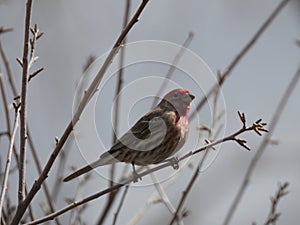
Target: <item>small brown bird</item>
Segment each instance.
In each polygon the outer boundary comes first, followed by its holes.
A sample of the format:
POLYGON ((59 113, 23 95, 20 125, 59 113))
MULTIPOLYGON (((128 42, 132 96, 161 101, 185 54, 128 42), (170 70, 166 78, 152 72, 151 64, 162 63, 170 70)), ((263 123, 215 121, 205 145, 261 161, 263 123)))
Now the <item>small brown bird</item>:
POLYGON ((69 181, 97 167, 119 162, 132 163, 134 175, 137 176, 135 169, 135 165, 145 166, 151 164, 155 164, 165 160, 177 152, 184 144, 187 138, 189 129, 188 114, 191 104, 191 102, 195 97, 186 89, 181 88, 173 90, 164 96, 164 97, 158 105, 145 115, 138 120, 133 127, 120 138, 116 142, 109 150, 101 155, 99 159, 66 177, 63 181, 69 181))

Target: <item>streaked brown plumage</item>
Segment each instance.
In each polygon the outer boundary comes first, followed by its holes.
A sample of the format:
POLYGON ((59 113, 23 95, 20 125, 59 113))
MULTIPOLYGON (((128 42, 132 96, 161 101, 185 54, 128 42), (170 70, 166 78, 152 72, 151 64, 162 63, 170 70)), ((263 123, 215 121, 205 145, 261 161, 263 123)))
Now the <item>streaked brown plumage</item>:
POLYGON ((112 146, 110 150, 101 155, 99 159, 68 176, 63 181, 67 181, 71 180, 99 166, 120 162, 131 163, 135 173, 134 165, 139 165, 144 166, 161 162, 173 155, 184 145, 189 131, 188 120, 188 113, 190 108, 190 104, 194 97, 188 90, 180 88, 182 89, 176 89, 168 93, 155 108, 138 120, 132 128, 126 133, 112 146))

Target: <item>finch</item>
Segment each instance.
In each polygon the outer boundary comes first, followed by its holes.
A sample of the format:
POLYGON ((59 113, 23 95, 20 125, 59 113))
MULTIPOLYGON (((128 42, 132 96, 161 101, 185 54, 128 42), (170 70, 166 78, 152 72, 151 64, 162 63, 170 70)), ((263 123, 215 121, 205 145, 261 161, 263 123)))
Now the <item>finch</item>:
POLYGON ((112 146, 109 150, 101 155, 99 159, 73 173, 62 180, 65 181, 69 181, 97 167, 105 165, 112 164, 119 162, 132 163, 134 175, 138 175, 135 171, 135 165, 144 166, 151 164, 156 164, 164 161, 181 149, 187 138, 189 130, 188 115, 191 106, 191 102, 195 97, 187 89, 179 88, 180 89, 175 89, 166 94, 159 104, 137 121, 134 126, 119 139, 112 146))

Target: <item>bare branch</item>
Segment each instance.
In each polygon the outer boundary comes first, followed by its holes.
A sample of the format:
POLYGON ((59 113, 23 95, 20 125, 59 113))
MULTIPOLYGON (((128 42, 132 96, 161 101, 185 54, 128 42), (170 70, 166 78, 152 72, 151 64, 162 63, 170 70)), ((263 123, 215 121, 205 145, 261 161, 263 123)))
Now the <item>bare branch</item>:
POLYGON ((4 88, 4 85, 2 77, 3 76, 0 70, 0 88, 4 109, 6 121, 7 132, 3 132, 3 134, 5 134, 9 136, 11 139, 10 134, 11 130, 10 117, 9 108, 6 92, 4 88))
MULTIPOLYGON (((189 157, 192 155, 196 154, 201 151, 203 151, 216 145, 225 142, 230 141, 234 141, 240 144, 239 142, 242 142, 246 140, 239 139, 236 137, 243 133, 250 131, 254 131, 255 130, 257 126, 264 127, 262 126, 266 125, 265 123, 261 123, 257 124, 253 123, 252 126, 247 127, 244 127, 244 123, 242 128, 234 133, 230 135, 216 141, 208 144, 196 150, 190 152, 184 156, 179 159, 181 160, 189 157)), ((249 150, 248 148, 245 149, 249 150)), ((245 147, 244 145, 243 147, 245 147)))
POLYGON ((92 55, 89 55, 84 65, 83 64, 83 68, 82 72, 85 73, 91 64, 96 60, 96 56, 92 55))
MULTIPOLYGON (((175 209, 171 202, 169 201, 168 196, 166 196, 165 190, 174 183, 176 179, 180 173, 178 172, 164 183, 163 185, 159 183, 155 175, 155 173, 151 173, 152 180, 156 187, 156 191, 151 194, 148 198, 144 205, 145 206, 139 207, 139 209, 136 213, 130 220, 127 224, 129 225, 133 225, 138 223, 138 222, 145 213, 148 208, 153 205, 157 203, 161 203, 165 204, 168 209, 171 213, 171 214, 175 213, 175 209), (157 190, 161 188, 161 190, 157 190)), ((181 167, 179 169, 180 171, 184 170, 187 167, 189 167, 190 163, 186 163, 181 167)), ((180 221, 177 221, 178 225, 183 225, 182 220, 178 220, 180 221)))
POLYGON ((300 47, 300 39, 296 39, 298 40, 295 40, 296 45, 299 47, 300 47))
POLYGON ((27 225, 31 225, 38 224, 51 220, 60 215, 76 207, 91 201, 98 198, 102 196, 118 189, 123 186, 127 183, 129 183, 133 180, 132 179, 128 179, 123 183, 118 184, 99 192, 84 199, 80 201, 76 201, 72 203, 60 210, 54 213, 52 213, 40 219, 27 223, 25 224, 27 225))
POLYGON ((29 75, 28 82, 31 82, 29 81, 37 75, 44 70, 44 68, 40 68, 34 72, 33 73, 29 75))
MULTIPOLYGON (((85 187, 86 182, 90 179, 91 175, 89 174, 84 175, 86 176, 81 177, 75 191, 74 197, 71 199, 66 199, 65 198, 66 202, 71 203, 75 201, 81 194, 85 187)), ((75 222, 81 221, 81 214, 83 211, 88 205, 89 204, 85 204, 80 207, 77 208, 75 212, 75 210, 70 213, 69 223, 70 225, 74 225, 78 223, 75 222)))
POLYGON ((112 224, 115 225, 117 221, 118 216, 122 207, 127 193, 129 186, 130 185, 126 185, 121 199, 117 210, 115 214, 114 215, 114 219, 112 224))
POLYGON ((172 225, 175 221, 176 219, 180 219, 179 213, 180 213, 183 207, 183 205, 194 184, 196 180, 199 175, 200 171, 207 156, 209 152, 207 149, 204 154, 193 175, 191 180, 189 182, 187 186, 187 187, 183 193, 179 203, 170 223, 168 224, 172 225))
POLYGON ((10 65, 7 57, 2 46, 1 41, 0 39, 0 54, 2 59, 4 63, 5 68, 8 78, 9 83, 13 91, 13 93, 16 97, 17 94, 17 90, 16 87, 14 83, 13 76, 12 74, 10 65))
POLYGON ((26 7, 25 25, 24 38, 23 50, 22 69, 22 84, 21 93, 20 126, 20 161, 19 176, 18 199, 20 204, 24 200, 25 196, 25 186, 26 166, 26 152, 27 130, 27 101, 26 103, 27 97, 27 90, 28 76, 29 66, 28 62, 29 40, 30 25, 31 19, 31 14, 32 0, 27 0, 26 7))
POLYGON ((271 208, 268 216, 264 224, 265 225, 275 225, 276 222, 279 218, 281 214, 277 212, 277 208, 280 200, 281 200, 281 198, 288 194, 288 191, 286 189, 288 188, 289 184, 288 182, 284 182, 283 184, 279 183, 278 186, 278 190, 273 198, 272 196, 271 199, 271 208))
MULTIPOLYGON (((64 172, 65 167, 66 165, 66 161, 69 153, 72 147, 72 145, 71 145, 74 141, 75 136, 75 132, 72 133, 72 134, 65 145, 64 150, 60 152, 59 158, 58 165, 56 173, 57 180, 56 178, 52 191, 51 198, 55 202, 57 198, 59 195, 60 190, 62 186, 62 175, 64 172)), ((58 141, 59 140, 56 140, 56 145, 58 141)))
POLYGON ((0 35, 8 32, 12 32, 13 30, 13 28, 8 28, 0 27, 0 35))
POLYGON ((155 187, 160 197, 160 201, 165 205, 171 214, 173 214, 175 213, 175 209, 173 205, 171 203, 164 189, 160 183, 159 182, 155 174, 156 173, 152 173, 150 174, 153 181, 155 187))
POLYGON ((19 58, 17 56, 16 60, 23 69, 23 61, 19 58))
POLYGON ((19 107, 17 108, 16 109, 14 123, 12 132, 10 137, 10 141, 9 148, 7 154, 7 158, 6 163, 3 180, 2 185, 2 187, 0 199, 0 221, 2 217, 2 211, 3 203, 7 188, 7 184, 9 173, 11 161, 11 158, 13 150, 14 142, 17 131, 19 118, 19 107))
MULTIPOLYGON (((2 75, 0 72, 0 85, 1 93, 3 100, 4 107, 6 120, 7 126, 8 131, 6 133, 8 136, 10 141, 12 140, 12 136, 11 131, 12 133, 10 121, 10 116, 8 108, 8 104, 7 97, 4 87, 2 79, 2 75)), ((13 142, 12 148, 13 154, 14 152, 15 159, 17 163, 17 168, 19 169, 20 167, 19 156, 14 144, 13 142)), ((15 111, 19 110, 20 106, 19 98, 15 96, 13 104, 15 111)), ((29 214, 32 220, 34 220, 33 211, 31 206, 29 206, 29 214)), ((25 184, 25 193, 27 193, 27 187, 25 184)), ((3 50, 3 55, 5 56, 4 52, 3 50)))
POLYGON ((8 135, 9 137, 9 132, 7 131, 3 131, 1 132, 0 133, 0 137, 3 136, 4 136, 8 135))

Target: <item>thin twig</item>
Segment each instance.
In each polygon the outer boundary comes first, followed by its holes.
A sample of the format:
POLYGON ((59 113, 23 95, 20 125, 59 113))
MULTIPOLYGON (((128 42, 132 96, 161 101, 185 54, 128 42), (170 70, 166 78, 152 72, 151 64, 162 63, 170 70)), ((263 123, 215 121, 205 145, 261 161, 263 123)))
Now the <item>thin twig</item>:
POLYGON ((1 34, 13 31, 13 28, 8 28, 0 27, 0 34, 1 34))
POLYGON ((62 209, 57 211, 37 220, 26 223, 26 225, 31 225, 38 224, 51 220, 60 215, 74 208, 91 201, 98 198, 115 190, 118 189, 123 186, 127 183, 130 183, 132 180, 133 179, 129 179, 125 181, 126 183, 122 183, 115 185, 97 193, 86 198, 80 201, 76 201, 71 204, 70 204, 62 209))
MULTIPOLYGON (((7 132, 5 132, 9 139, 11 139, 11 124, 10 115, 8 107, 9 107, 7 97, 6 91, 5 91, 2 78, 2 73, 0 73, 0 86, 3 104, 4 106, 5 116, 7 128, 7 132)), ((14 156, 16 160, 18 168, 19 169, 20 167, 19 156, 16 148, 14 143, 13 148, 13 150, 14 156)), ((5 55, 3 50, 1 47, 1 42, 0 44, 0 49, 2 57, 4 56, 3 61, 5 59, 5 55), (2 54, 3 52, 3 56, 2 54)))
POLYGON ((11 225, 17 225, 23 216, 26 209, 36 194, 39 190, 42 184, 47 177, 50 170, 54 162, 65 143, 72 131, 74 126, 78 121, 85 107, 96 91, 99 84, 104 74, 114 58, 118 51, 123 40, 128 33, 134 25, 134 24, 138 22, 138 19, 140 15, 149 1, 150 0, 143 0, 140 5, 136 12, 126 27, 122 32, 116 41, 112 48, 103 65, 93 81, 85 93, 82 100, 81 100, 79 105, 74 114, 72 119, 66 128, 63 134, 52 153, 50 158, 49 158, 47 163, 44 168, 42 173, 33 185, 30 191, 24 201, 19 204, 18 208, 11 225))
POLYGON ((239 189, 231 205, 223 223, 223 225, 227 225, 231 222, 232 217, 236 210, 238 205, 241 200, 246 189, 250 181, 250 179, 255 169, 257 164, 263 153, 264 153, 273 133, 281 115, 289 99, 289 98, 293 91, 300 77, 300 68, 299 66, 298 70, 292 79, 284 93, 275 111, 269 126, 269 131, 262 141, 256 152, 256 153, 250 163, 243 180, 239 189))
MULTIPOLYGON (((248 150, 250 150, 250 148, 249 147, 245 145, 246 141, 246 140, 241 139, 237 138, 237 136, 248 131, 254 131, 258 129, 261 131, 266 132, 268 131, 263 128, 266 124, 261 122, 261 119, 258 120, 251 125, 253 126, 246 127, 245 124, 246 121, 241 119, 242 123, 243 123, 243 127, 234 133, 230 135, 220 139, 211 143, 209 143, 202 147, 196 150, 190 152, 180 158, 179 160, 182 160, 187 158, 200 152, 213 147, 216 145, 229 141, 234 141, 241 145, 243 147, 248 150)), ((238 111, 239 115, 243 115, 243 118, 245 118, 244 114, 239 112, 238 111)), ((259 135, 261 135, 260 132, 259 135)))
MULTIPOLYGON (((28 141, 35 164, 39 175, 41 175, 42 171, 42 168, 39 157, 38 156, 37 151, 35 147, 32 139, 29 130, 27 130, 28 134, 28 141)), ((49 209, 51 213, 55 212, 55 207, 54 200, 51 195, 46 181, 45 181, 42 186, 46 197, 47 203, 49 207, 49 209)), ((55 219, 56 224, 59 225, 61 224, 59 220, 60 219, 55 219)))
MULTIPOLYGON (((6 132, 10 141, 12 138, 11 132, 10 116, 8 108, 8 102, 6 92, 4 88, 2 77, 2 75, 0 72, 0 84, 1 94, 2 96, 5 113, 6 120, 8 132, 6 132)), ((19 169, 20 167, 19 156, 14 144, 13 142, 12 148, 16 162, 17 162, 17 168, 19 169)), ((31 206, 29 206, 29 214, 32 220, 34 220, 33 210, 31 206)), ((20 104, 19 103, 15 103, 13 104, 15 108, 19 108, 20 104)), ((25 194, 27 194, 27 186, 25 183, 25 194)))
POLYGON ((183 205, 195 182, 199 174, 205 160, 209 152, 209 150, 207 149, 204 154, 193 175, 191 180, 189 182, 187 186, 187 187, 183 193, 179 203, 177 207, 176 212, 174 213, 171 221, 170 224, 171 225, 176 221, 174 220, 179 220, 181 219, 181 215, 180 217, 179 213, 182 209, 183 205))
POLYGON ((1 43, 1 39, 0 41, 0 54, 3 61, 4 65, 8 78, 9 83, 12 89, 14 95, 16 96, 17 94, 17 90, 13 79, 13 75, 12 74, 10 65, 7 57, 1 43))
MULTIPOLYGON (((119 70, 115 95, 115 101, 114 120, 114 130, 112 135, 113 137, 113 143, 115 143, 117 139, 116 133, 118 132, 119 122, 119 111, 120 101, 120 97, 119 95, 122 89, 123 83, 124 70, 123 65, 124 67, 125 53, 125 47, 127 40, 127 38, 125 37, 122 43, 123 47, 120 49, 120 53, 119 70)), ((130 10, 131 3, 130 5, 130 0, 127 0, 126 3, 125 11, 124 16, 123 25, 122 29, 124 29, 128 23, 130 10)))
POLYGON ((38 75, 38 74, 44 70, 44 68, 40 68, 34 72, 33 73, 29 75, 28 82, 30 82, 32 78, 33 78, 38 75))
POLYGON ((284 0, 279 3, 279 4, 266 20, 254 35, 238 54, 229 65, 218 81, 200 101, 197 105, 195 110, 191 113, 190 118, 194 118, 199 110, 207 103, 207 99, 214 93, 216 89, 218 89, 223 85, 225 81, 229 76, 237 65, 256 42, 264 32, 279 13, 289 1, 290 0, 284 0))
MULTIPOLYGON (((123 186, 130 183, 134 181, 135 177, 129 177, 120 182, 120 183, 96 193, 80 201, 76 201, 59 210, 44 217, 28 223, 26 223, 26 225, 30 225, 39 224, 47 221, 52 220, 56 217, 63 214, 68 211, 69 211, 74 208, 86 203, 94 200, 113 191, 117 190, 123 186)), ((154 172, 167 167, 171 166, 173 163, 171 162, 167 162, 167 163, 157 166, 151 169, 145 171, 139 174, 139 177, 143 177, 154 172)))
MULTIPOLYGON (((104 195, 117 190, 123 186, 135 180, 135 177, 131 176, 127 178, 126 178, 118 184, 115 184, 115 185, 97 193, 90 196, 80 201, 74 202, 70 204, 62 209, 57 211, 37 220, 27 223, 27 225, 39 224, 46 221, 54 219, 55 217, 60 215, 80 205, 84 204, 88 202, 96 199, 104 195)), ((253 125, 249 127, 244 127, 239 130, 231 135, 208 144, 196 150, 190 152, 183 156, 178 159, 179 162, 198 153, 213 147, 214 146, 219 144, 230 140, 233 141, 240 140, 236 138, 236 136, 246 132, 255 130, 260 124, 253 123, 253 125)), ((174 164, 170 159, 170 161, 155 167, 147 170, 138 174, 138 176, 142 178, 143 177, 154 172, 173 165, 174 164)))
POLYGON ((9 137, 10 135, 11 130, 10 117, 9 108, 6 92, 4 88, 4 85, 2 77, 3 76, 0 70, 0 89, 3 103, 5 115, 6 121, 7 132, 5 132, 9 137))
POLYGON ((278 189, 274 197, 271 197, 271 208, 268 216, 264 224, 265 225, 275 225, 279 218, 281 214, 277 212, 277 208, 280 200, 281 200, 281 198, 288 194, 288 191, 286 189, 288 188, 289 184, 288 182, 284 182, 283 184, 279 183, 278 185, 278 189))
POLYGON ((0 138, 1 136, 5 136, 9 135, 9 132, 8 131, 4 131, 0 132, 0 138))
MULTIPOLYGON (((189 32, 188 36, 182 45, 180 49, 174 58, 171 64, 163 82, 158 91, 156 95, 157 96, 161 96, 169 81, 173 75, 177 65, 185 51, 186 51, 186 49, 190 44, 192 41, 194 37, 194 33, 193 32, 189 32)), ((156 97, 153 101, 152 105, 152 109, 158 103, 158 99, 156 97)))
POLYGON ((14 143, 15 138, 18 126, 19 116, 19 107, 18 107, 15 112, 15 116, 13 128, 10 139, 9 150, 8 148, 6 164, 4 174, 2 185, 2 187, 0 199, 0 219, 1 221, 2 214, 2 210, 4 199, 6 192, 7 188, 7 184, 9 173, 11 161, 11 159, 14 143))
MULTIPOLYGON (((43 173, 42 172, 42 168, 39 157, 38 156, 36 149, 33 143, 33 141, 30 134, 29 130, 27 128, 28 137, 28 141, 31 151, 31 152, 33 156, 33 160, 35 163, 38 173, 39 174, 43 173)), ((47 203, 49 207, 49 209, 51 213, 55 212, 55 206, 54 201, 51 195, 46 181, 45 181, 42 186, 46 197, 47 203)), ((56 224, 60 225, 61 224, 59 220, 60 219, 55 219, 56 224)))
POLYGON ((69 138, 65 146, 63 151, 60 153, 59 158, 58 166, 56 174, 57 179, 56 179, 54 184, 53 187, 51 197, 53 199, 54 203, 59 195, 60 190, 62 186, 62 175, 64 171, 66 165, 66 161, 69 153, 71 149, 71 143, 73 143, 74 139, 73 139, 75 135, 73 131, 72 138, 69 138))
MULTIPOLYGON (((117 135, 119 126, 120 98, 119 94, 122 90, 123 82, 124 69, 123 69, 125 57, 125 52, 126 36, 122 42, 122 47, 120 49, 119 73, 118 76, 115 95, 115 100, 114 119, 113 117, 114 123, 114 128, 112 131, 112 142, 115 143, 117 139, 117 135)), ((100 225, 104 223, 104 221, 108 214, 112 206, 114 201, 117 194, 117 190, 116 192, 111 192, 108 197, 107 200, 106 204, 102 212, 98 222, 97 224, 100 225)), ((130 6, 131 6, 130 1, 132 0, 127 0, 126 3, 123 22, 123 25, 122 30, 123 28, 124 30, 127 25, 129 20, 130 6)), ((109 185, 112 186, 114 185, 115 173, 115 164, 112 164, 110 170, 110 180, 109 185)))
MULTIPOLYGON (((138 224, 137 223, 145 213, 148 208, 152 205, 157 203, 161 203, 162 199, 164 198, 162 193, 158 193, 161 191, 155 190, 149 198, 148 198, 143 207, 140 207, 138 211, 136 213, 130 220, 127 224, 130 225, 138 224)), ((179 172, 177 173, 165 182, 164 182, 164 186, 160 185, 163 191, 164 190, 175 182, 176 178, 180 173, 179 172)), ((167 203, 168 199, 164 199, 167 201, 163 203, 165 203, 169 204, 170 211, 173 211, 172 215, 175 211, 175 209, 171 203, 172 202, 167 203)), ((154 184, 157 183, 158 183, 156 179, 155 173, 150 173, 154 184)), ((185 170, 183 169, 189 165, 190 164, 186 163, 181 167, 179 169, 180 171, 185 170)), ((182 221, 178 221, 178 224, 181 225, 183 224, 182 221)))
POLYGON ((165 205, 171 214, 173 214, 175 213, 175 209, 173 205, 171 203, 164 189, 160 183, 159 182, 155 174, 156 173, 152 173, 150 174, 154 185, 160 197, 160 199, 165 205))
MULTIPOLYGON (((150 206, 151 204, 152 206, 152 197, 149 197, 148 201, 143 205, 145 206, 141 206, 137 208, 136 213, 131 219, 128 223, 125 224, 129 225, 133 225, 137 224, 137 223, 146 212, 150 206)), ((156 191, 155 193, 157 193, 156 191)))
MULTIPOLYGON (((81 196, 83 189, 84 191, 84 186, 89 178, 90 178, 90 175, 88 174, 79 179, 79 182, 76 188, 75 193, 73 199, 74 200, 68 199, 69 202, 70 200, 71 202, 75 200, 79 197, 81 196)), ((82 209, 86 208, 84 206, 86 206, 88 205, 83 205, 83 206, 84 207, 78 207, 76 211, 77 212, 73 211, 71 212, 69 222, 70 225, 76 224, 76 221, 81 220, 80 217, 82 210, 82 209)))
POLYGON ((121 199, 119 205, 115 214, 114 215, 114 219, 112 225, 115 225, 117 221, 117 219, 122 207, 126 196, 128 191, 129 185, 126 185, 121 199))
POLYGON ((31 20, 31 16, 32 0, 27 0, 26 7, 25 25, 24 38, 23 52, 22 67, 22 84, 21 93, 20 126, 20 161, 19 176, 18 199, 20 204, 24 200, 25 196, 25 186, 26 166, 26 152, 27 130, 27 102, 26 104, 27 96, 28 73, 29 69, 28 58, 29 44, 30 24, 31 20))
POLYGON ((295 44, 299 47, 300 47, 300 39, 296 39, 298 40, 295 40, 295 44))
MULTIPOLYGON (((8 58, 7 57, 1 43, 1 39, 0 41, 0 54, 3 61, 6 72, 10 86, 14 95, 16 96, 17 95, 17 91, 16 87, 14 83, 13 76, 11 70, 11 69, 8 58)), ((7 127, 8 131, 7 134, 11 139, 10 129, 11 125, 10 124, 10 117, 8 111, 8 101, 6 100, 5 99, 7 99, 5 92, 3 88, 4 93, 2 93, 3 98, 6 98, 4 99, 3 100, 4 105, 5 103, 5 108, 4 106, 5 111, 7 127)), ((14 144, 13 146, 13 150, 14 156, 16 160, 19 169, 19 156, 16 148, 14 144)))

